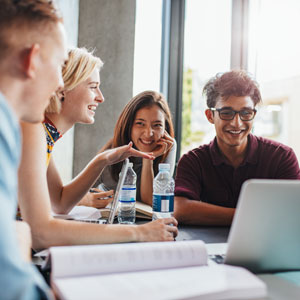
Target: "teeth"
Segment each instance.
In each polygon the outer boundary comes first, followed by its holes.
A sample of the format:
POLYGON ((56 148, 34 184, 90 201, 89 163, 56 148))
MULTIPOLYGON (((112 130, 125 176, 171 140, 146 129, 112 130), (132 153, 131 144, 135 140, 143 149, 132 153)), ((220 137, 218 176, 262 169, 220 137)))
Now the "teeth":
POLYGON ((91 110, 95 111, 97 107, 94 105, 90 105, 89 104, 88 109, 91 110))
POLYGON ((153 141, 148 141, 140 140, 145 144, 151 144, 152 142, 153 141))
POLYGON ((233 134, 237 134, 241 133, 241 129, 240 131, 228 131, 233 134))

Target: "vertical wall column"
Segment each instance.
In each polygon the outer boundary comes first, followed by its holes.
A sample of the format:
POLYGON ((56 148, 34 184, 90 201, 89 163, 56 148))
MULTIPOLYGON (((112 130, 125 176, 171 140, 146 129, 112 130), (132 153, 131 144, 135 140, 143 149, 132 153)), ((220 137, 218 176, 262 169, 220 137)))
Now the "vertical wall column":
MULTIPOLYGON (((64 183, 68 183, 72 179, 73 171, 73 159, 74 131, 75 130, 71 129, 60 139, 56 143, 53 152, 53 158, 61 178, 64 183)), ((79 0, 56 0, 57 3, 63 15, 65 30, 66 28, 68 47, 76 47, 78 40, 78 30, 79 8, 79 0)))
POLYGON ((95 124, 91 125, 84 125, 78 124, 75 126, 74 139, 74 153, 73 176, 78 174, 94 156, 101 147, 112 137, 115 124, 122 109, 132 96, 133 80, 134 46, 135 20, 135 0, 81 0, 79 7, 79 28, 78 43, 79 47, 96 48, 95 54, 101 58, 104 63, 104 66, 100 74, 102 92, 105 98, 105 102, 99 105, 95 117, 95 124))

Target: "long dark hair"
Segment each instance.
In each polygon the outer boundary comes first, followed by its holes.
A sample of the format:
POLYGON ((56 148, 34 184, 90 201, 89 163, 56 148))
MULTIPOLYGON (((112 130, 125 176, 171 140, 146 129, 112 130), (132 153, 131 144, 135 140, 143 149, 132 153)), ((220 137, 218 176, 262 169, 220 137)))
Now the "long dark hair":
MULTIPOLYGON (((147 107, 151 107, 155 105, 159 107, 164 113, 165 117, 165 129, 170 136, 174 138, 174 130, 173 126, 171 113, 167 102, 162 94, 155 91, 148 90, 140 93, 131 99, 127 104, 121 113, 116 124, 114 131, 114 137, 99 151, 101 152, 107 149, 113 148, 121 146, 126 145, 131 141, 131 132, 134 120, 137 112, 141 109, 147 107)), ((122 163, 118 163, 111 166, 112 177, 117 181, 121 168, 122 163)), ((158 169, 158 164, 164 161, 169 153, 170 149, 163 155, 156 158, 154 162, 153 166, 156 173, 158 169)), ((136 148, 134 144, 133 147, 136 148)))

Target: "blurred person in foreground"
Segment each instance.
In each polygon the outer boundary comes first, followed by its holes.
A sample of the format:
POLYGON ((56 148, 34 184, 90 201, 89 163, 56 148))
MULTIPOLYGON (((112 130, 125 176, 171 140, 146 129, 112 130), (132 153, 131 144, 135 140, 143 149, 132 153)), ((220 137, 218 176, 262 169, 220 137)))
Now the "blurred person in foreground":
POLYGON ((64 29, 61 18, 53 5, 52 1, 22 0, 17 1, 7 0, 0 0, 0 140, 0 262, 1 270, 0 281, 1 299, 45 299, 52 298, 50 291, 43 279, 35 268, 29 263, 30 258, 29 254, 31 243, 29 226, 24 222, 15 222, 17 203, 17 192, 18 188, 17 175, 21 151, 21 139, 19 125, 19 121, 25 121, 31 123, 41 122, 50 97, 56 89, 62 87, 63 83, 61 73, 61 69, 67 57, 67 53, 64 29))

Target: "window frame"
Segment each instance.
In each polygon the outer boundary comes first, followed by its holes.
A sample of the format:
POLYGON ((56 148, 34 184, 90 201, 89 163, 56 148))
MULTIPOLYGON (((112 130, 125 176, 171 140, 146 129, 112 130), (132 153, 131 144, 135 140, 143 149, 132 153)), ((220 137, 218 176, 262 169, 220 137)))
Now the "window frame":
MULTIPOLYGON (((180 159, 180 154, 182 130, 182 99, 184 44, 184 34, 185 10, 186 0, 162 0, 163 9, 162 10, 162 37, 160 87, 160 91, 167 97, 169 106, 172 113, 176 140, 178 146, 176 156, 176 161, 180 159)), ((249 0, 232 0, 231 36, 231 60, 230 65, 232 70, 238 68, 248 70, 248 42, 249 0)))

